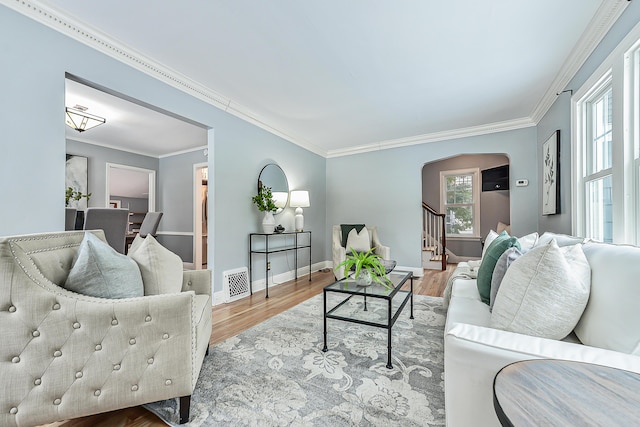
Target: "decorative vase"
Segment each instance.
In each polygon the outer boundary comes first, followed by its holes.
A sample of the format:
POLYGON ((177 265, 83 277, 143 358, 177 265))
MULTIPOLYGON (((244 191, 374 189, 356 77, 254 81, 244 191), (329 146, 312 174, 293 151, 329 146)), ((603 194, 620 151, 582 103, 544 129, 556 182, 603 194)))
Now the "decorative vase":
POLYGON ((365 269, 361 269, 357 277, 355 279, 355 283, 359 286, 367 286, 371 285, 372 281, 372 279, 370 271, 365 269))
POLYGON ((275 220, 272 212, 270 211, 265 211, 264 213, 264 217, 262 222, 263 232, 266 234, 273 234, 274 232, 275 224, 275 220))

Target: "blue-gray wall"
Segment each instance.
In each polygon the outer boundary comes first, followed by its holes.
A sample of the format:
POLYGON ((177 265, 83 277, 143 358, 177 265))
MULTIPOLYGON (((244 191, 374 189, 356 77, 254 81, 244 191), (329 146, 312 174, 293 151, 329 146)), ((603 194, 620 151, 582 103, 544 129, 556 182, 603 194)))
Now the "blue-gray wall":
POLYGON ((209 231, 209 266, 214 269, 214 291, 222 290, 222 270, 248 265, 248 232, 258 231, 258 215, 250 200, 261 166, 274 160, 281 165, 289 177, 292 188, 301 188, 310 190, 312 207, 305 209, 307 226, 319 235, 314 240, 314 261, 324 259, 325 239, 321 236, 325 227, 325 159, 300 148, 154 78, 32 20, 4 6, 0 6, 0 38, 2 95, 0 99, 0 123, 3 129, 1 140, 0 177, 4 183, 13 184, 0 186, 0 198, 5 201, 0 216, 0 236, 60 230, 64 230, 64 189, 66 148, 64 116, 65 92, 65 72, 199 123, 209 128, 209 174, 214 183, 209 200, 213 226, 209 231))
MULTIPOLYGON (((512 183, 517 179, 528 179, 532 184, 538 180, 536 140, 536 127, 531 127, 517 130, 431 143, 328 159, 327 172, 327 224, 361 222, 377 226, 381 241, 391 247, 391 256, 401 266, 417 268, 421 267, 422 199, 422 171, 424 164, 462 154, 480 154, 503 153, 509 157, 511 168, 510 178, 512 183)), ((510 193, 511 219, 512 231, 517 235, 536 230, 538 219, 537 213, 538 194, 536 184, 525 187, 514 187, 510 193)), ((327 259, 331 259, 330 248, 327 245, 327 259)), ((327 239, 331 233, 328 226, 327 239)))
MULTIPOLYGON (((538 227, 540 231, 551 231, 568 234, 572 234, 571 179, 571 141, 572 137, 571 120, 571 94, 567 92, 558 96, 555 102, 538 124, 537 152, 541 153, 543 144, 555 130, 560 130, 561 137, 560 150, 560 166, 561 170, 560 179, 560 214, 543 216, 542 211, 538 207, 538 227)), ((594 72, 627 34, 635 26, 640 22, 640 2, 632 1, 621 16, 566 87, 567 90, 577 91, 594 72)), ((538 195, 542 198, 542 182, 538 182, 538 195)), ((540 153, 538 159, 538 169, 542 169, 542 160, 540 153)))

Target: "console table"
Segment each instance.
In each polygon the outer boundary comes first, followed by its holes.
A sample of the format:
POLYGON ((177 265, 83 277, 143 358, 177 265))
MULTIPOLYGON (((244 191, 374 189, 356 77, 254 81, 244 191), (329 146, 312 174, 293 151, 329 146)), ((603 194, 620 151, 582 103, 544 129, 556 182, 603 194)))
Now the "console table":
POLYGON ((294 251, 295 278, 298 279, 298 250, 308 248, 309 250, 309 281, 311 281, 311 231, 302 231, 300 232, 288 232, 267 234, 265 233, 249 233, 249 282, 251 295, 253 293, 252 286, 252 267, 254 254, 260 254, 265 256, 265 282, 266 298, 268 298, 268 273, 270 269, 269 255, 274 253, 294 251), (308 243, 300 243, 298 237, 304 234, 308 234, 308 243), (256 249, 255 246, 256 241, 260 241, 264 242, 264 248, 256 249), (293 245, 287 243, 286 236, 291 236, 295 239, 293 245), (280 242, 273 247, 270 244, 271 239, 276 239, 280 242))

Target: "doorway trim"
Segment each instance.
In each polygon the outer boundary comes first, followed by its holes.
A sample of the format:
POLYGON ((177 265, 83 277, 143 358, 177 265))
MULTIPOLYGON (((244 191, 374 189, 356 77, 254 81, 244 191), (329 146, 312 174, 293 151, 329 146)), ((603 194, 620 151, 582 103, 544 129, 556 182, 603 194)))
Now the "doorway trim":
POLYGON ((148 186, 149 190, 148 205, 148 212, 155 212, 156 208, 156 172, 155 170, 107 162, 106 165, 106 177, 105 182, 106 186, 105 193, 105 207, 109 207, 110 195, 110 175, 112 169, 118 169, 131 170, 148 174, 148 186))
MULTIPOLYGON (((202 244, 203 238, 202 219, 202 183, 201 174, 202 170, 206 168, 208 171, 208 165, 207 161, 202 163, 197 163, 193 165, 193 184, 194 204, 193 208, 194 216, 194 236, 193 241, 194 269, 203 269, 203 255, 202 244)), ((207 246, 209 241, 207 232, 207 246)), ((207 193, 210 187, 207 184, 207 193)), ((207 231, 211 228, 207 225, 207 231)))

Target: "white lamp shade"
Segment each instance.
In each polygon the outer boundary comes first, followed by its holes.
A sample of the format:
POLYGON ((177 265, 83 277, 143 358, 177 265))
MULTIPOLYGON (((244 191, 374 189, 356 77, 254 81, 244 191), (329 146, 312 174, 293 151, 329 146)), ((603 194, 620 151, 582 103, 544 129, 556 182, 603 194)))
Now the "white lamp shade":
POLYGON ((309 192, 305 190, 295 190, 290 192, 290 207, 310 207, 309 196, 309 192))

